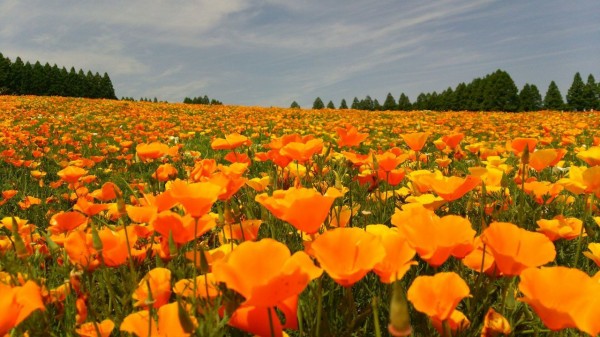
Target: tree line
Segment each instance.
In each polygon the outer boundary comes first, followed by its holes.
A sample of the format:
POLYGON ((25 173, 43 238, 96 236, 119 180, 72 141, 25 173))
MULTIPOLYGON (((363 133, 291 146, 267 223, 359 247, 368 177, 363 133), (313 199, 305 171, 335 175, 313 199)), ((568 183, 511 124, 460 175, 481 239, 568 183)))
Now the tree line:
POLYGON ((190 104, 196 104, 215 105, 220 105, 224 104, 220 101, 215 99, 211 99, 206 95, 202 96, 200 96, 192 98, 186 97, 184 98, 183 103, 190 104))
MULTIPOLYGON (((565 101, 558 87, 554 81, 551 82, 543 99, 537 86, 533 84, 526 83, 520 91, 508 73, 502 70, 498 70, 481 78, 477 78, 468 83, 460 83, 454 89, 450 87, 441 92, 422 93, 418 95, 415 101, 411 103, 407 95, 401 93, 397 102, 391 93, 388 93, 382 105, 377 99, 373 99, 368 95, 363 99, 354 98, 349 108, 360 110, 382 111, 393 110, 407 111, 412 110, 461 111, 504 111, 515 112, 519 111, 560 110, 582 111, 596 109, 600 109, 600 83, 596 83, 594 76, 590 73, 585 84, 579 72, 574 75, 573 82, 567 93, 565 101)), ((317 97, 313 103, 312 109, 336 109, 334 103, 330 100, 326 106, 321 98, 317 97)), ((348 109, 347 101, 343 98, 339 105, 339 109, 348 109)), ((301 107, 295 100, 291 105, 292 109, 301 107)))
POLYGON ((55 64, 51 67, 48 62, 43 65, 37 60, 33 65, 29 62, 24 63, 20 57, 17 57, 14 62, 0 53, 0 94, 54 96, 98 98, 116 99, 115 91, 109 76, 106 71, 102 77, 97 71, 94 75, 89 69, 86 74, 81 68, 77 72, 73 66, 69 71, 64 67, 60 68, 55 64))

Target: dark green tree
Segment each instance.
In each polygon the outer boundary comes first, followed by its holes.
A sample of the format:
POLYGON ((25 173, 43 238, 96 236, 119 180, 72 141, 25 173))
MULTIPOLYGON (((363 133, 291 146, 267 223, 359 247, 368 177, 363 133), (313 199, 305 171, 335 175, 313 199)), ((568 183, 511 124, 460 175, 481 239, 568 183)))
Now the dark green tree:
POLYGON ((483 91, 483 110, 488 111, 507 111, 512 112, 517 111, 519 106, 518 101, 518 90, 514 82, 508 73, 499 69, 497 71, 486 77, 485 89, 483 91))
POLYGON ((335 107, 334 103, 330 100, 327 105, 327 108, 330 109, 335 109, 335 107))
POLYGON ((377 99, 374 99, 373 102, 373 110, 376 111, 380 111, 382 110, 382 106, 381 105, 377 99))
POLYGON ((548 88, 545 96, 543 102, 543 108, 550 110, 560 110, 564 109, 564 101, 559 89, 555 82, 551 81, 548 88))
POLYGON ((323 109, 325 106, 323 102, 320 97, 317 97, 313 103, 312 109, 323 109))
POLYGON ((538 89, 535 85, 531 85, 526 83, 522 89, 519 94, 519 111, 537 111, 541 109, 542 103, 542 99, 538 89))
POLYGON ((360 102, 357 97, 354 97, 353 102, 351 106, 351 110, 352 109, 358 110, 361 109, 360 104, 360 102))
POLYGON ((290 106, 290 108, 299 109, 301 108, 299 104, 295 101, 293 101, 290 106))
POLYGON ((29 80, 29 93, 35 95, 47 95, 48 87, 48 75, 50 75, 45 72, 44 68, 38 60, 32 67, 31 76, 29 80))
POLYGON ((384 102, 382 109, 387 111, 390 110, 396 110, 398 109, 398 105, 396 103, 395 99, 392 95, 391 93, 388 93, 384 102))
POLYGON ((592 74, 589 74, 588 78, 583 91, 583 96, 585 101, 585 105, 586 109, 598 109, 600 108, 599 104, 600 100, 598 96, 598 87, 592 74))
POLYGON ((102 78, 102 93, 101 97, 103 98, 110 99, 117 99, 117 96, 115 95, 115 91, 111 80, 108 74, 105 72, 102 78))
POLYGON ((340 104, 339 109, 348 109, 348 107, 345 99, 342 99, 341 103, 340 104))
POLYGON ((412 109, 412 105, 408 96, 403 93, 401 93, 398 103, 398 110, 405 111, 409 111, 412 109))
POLYGON ((371 111, 374 110, 374 103, 370 95, 368 95, 361 101, 360 105, 360 109, 363 110, 367 110, 371 111))
POLYGON ((450 104, 449 109, 455 111, 467 110, 466 104, 468 101, 469 94, 466 83, 461 82, 457 86, 454 91, 453 98, 450 104))
POLYGON ((582 111, 586 109, 586 103, 584 95, 585 85, 583 82, 579 72, 577 72, 574 77, 571 87, 569 88, 566 96, 567 100, 567 104, 570 110, 578 111, 582 111))
POLYGON ((10 88, 9 90, 10 82, 9 84, 10 78, 10 76, 11 62, 9 58, 5 57, 0 53, 0 95, 10 93, 10 88))

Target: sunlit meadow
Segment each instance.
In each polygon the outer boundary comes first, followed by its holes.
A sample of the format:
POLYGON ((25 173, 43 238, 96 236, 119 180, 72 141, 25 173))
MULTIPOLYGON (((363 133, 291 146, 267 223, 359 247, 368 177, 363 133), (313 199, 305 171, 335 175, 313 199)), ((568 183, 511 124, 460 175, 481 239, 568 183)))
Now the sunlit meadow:
POLYGON ((600 112, 563 113, 379 112, 192 105, 64 98, 0 96, 0 336, 433 336, 572 336, 600 334, 600 211, 600 112))

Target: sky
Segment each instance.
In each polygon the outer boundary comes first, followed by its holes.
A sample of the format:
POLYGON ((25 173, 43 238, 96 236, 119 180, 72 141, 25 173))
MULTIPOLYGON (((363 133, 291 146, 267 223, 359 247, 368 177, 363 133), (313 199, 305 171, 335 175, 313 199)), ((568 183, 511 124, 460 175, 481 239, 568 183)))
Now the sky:
POLYGON ((337 107, 343 97, 350 104, 355 96, 362 100, 367 94, 383 103, 388 92, 397 100, 401 92, 407 94, 413 102, 420 92, 441 91, 501 69, 507 71, 520 89, 525 83, 536 84, 543 96, 553 79, 565 96, 576 72, 580 72, 584 80, 591 74, 600 81, 600 0, 559 1, 555 0, 504 1, 472 0, 433 1, 295 0, 126 0, 0 0, 0 53, 12 60, 19 56, 25 61, 47 63, 110 74, 117 97, 154 98, 180 103, 184 97, 208 96, 233 105, 288 107, 293 100, 309 109, 317 96, 327 103, 330 99, 337 107))

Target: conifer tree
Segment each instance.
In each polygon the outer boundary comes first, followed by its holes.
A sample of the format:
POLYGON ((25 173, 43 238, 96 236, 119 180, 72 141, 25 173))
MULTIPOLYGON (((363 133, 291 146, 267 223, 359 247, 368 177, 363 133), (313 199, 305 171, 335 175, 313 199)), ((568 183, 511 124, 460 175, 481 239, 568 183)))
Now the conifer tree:
POLYGON ((323 102, 320 97, 317 97, 313 103, 312 109, 323 109, 325 106, 323 102))
POLYGON ((543 101, 543 105, 545 109, 552 110, 560 110, 564 109, 564 101, 559 89, 555 82, 551 81, 548 88, 545 96, 543 101))
POLYGON ((300 105, 295 101, 293 101, 290 106, 290 108, 292 108, 299 109, 300 107, 300 105))
POLYGON ((598 109, 600 101, 598 95, 598 87, 592 74, 589 74, 587 81, 584 87, 583 93, 583 97, 585 101, 585 108, 589 110, 590 109, 598 109))
POLYGON ((585 84, 583 82, 579 72, 578 71, 575 75, 571 86, 568 90, 566 98, 567 98, 567 102, 569 109, 576 111, 582 111, 586 109, 586 103, 584 95, 585 84))
POLYGON ((345 99, 342 99, 341 103, 340 104, 339 109, 348 109, 348 107, 345 99))
POLYGON ((404 111, 408 111, 412 109, 412 105, 408 96, 403 93, 401 93, 398 103, 398 110, 404 111))
POLYGON ((327 108, 330 109, 335 109, 335 107, 334 103, 330 100, 327 105, 327 108))
POLYGON ((397 110, 398 108, 398 107, 394 98, 391 93, 388 93, 384 102, 382 109, 385 110, 397 110))

